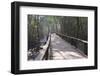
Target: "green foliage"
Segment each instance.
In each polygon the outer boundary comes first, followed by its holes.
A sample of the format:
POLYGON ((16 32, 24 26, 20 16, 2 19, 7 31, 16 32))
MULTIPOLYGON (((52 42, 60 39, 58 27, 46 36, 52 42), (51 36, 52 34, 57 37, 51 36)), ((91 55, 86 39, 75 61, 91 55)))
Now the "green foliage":
POLYGON ((85 40, 87 40, 87 36, 88 26, 87 27, 88 23, 88 18, 86 17, 79 17, 63 16, 55 16, 39 15, 28 15, 28 49, 33 48, 38 45, 39 46, 41 45, 41 41, 44 39, 46 38, 44 37, 48 37, 48 34, 51 33, 58 33, 74 37, 85 40))
POLYGON ((80 39, 87 40, 87 29, 88 31, 87 26, 88 22, 87 24, 88 18, 86 17, 63 17, 61 20, 61 33, 69 36, 75 37, 80 39))

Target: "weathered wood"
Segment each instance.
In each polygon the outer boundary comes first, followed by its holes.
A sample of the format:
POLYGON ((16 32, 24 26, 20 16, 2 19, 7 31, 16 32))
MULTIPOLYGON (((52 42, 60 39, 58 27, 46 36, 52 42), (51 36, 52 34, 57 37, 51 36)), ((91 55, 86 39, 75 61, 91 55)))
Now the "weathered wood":
POLYGON ((47 54, 50 43, 50 34, 48 38, 48 39, 45 45, 40 47, 43 49, 39 50, 40 51, 39 55, 34 59, 37 60, 43 60, 44 59, 46 54, 47 54))
POLYGON ((56 33, 56 34, 67 37, 71 39, 73 39, 79 41, 83 43, 87 43, 86 44, 89 42, 81 39, 79 39, 74 37, 68 36, 58 33, 56 33))
POLYGON ((88 50, 87 52, 88 48, 87 50, 88 46, 88 41, 82 40, 74 37, 68 36, 58 33, 55 33, 60 36, 65 40, 72 44, 73 45, 77 48, 78 48, 87 55, 88 55, 88 50))
MULTIPOLYGON (((87 58, 87 55, 84 54, 82 50, 78 49, 80 47, 76 48, 74 48, 76 47, 72 45, 66 41, 61 37, 55 33, 54 33, 50 35, 49 35, 48 39, 45 45, 40 47, 43 49, 39 50, 39 54, 36 56, 34 60, 55 60, 59 59, 57 60, 62 59, 72 59, 83 58, 87 58), (53 49, 50 49, 51 48, 53 49)), ((83 43, 82 42, 83 42, 81 39, 81 41, 79 39, 79 42, 83 43)), ((86 44, 85 42, 86 46, 84 45, 82 45, 86 47, 87 46, 87 42, 86 44)), ((75 40, 75 39, 76 38, 70 37, 71 38, 75 40)), ((78 40, 76 40, 77 42, 78 40)))
POLYGON ((68 59, 74 59, 87 58, 87 57, 82 51, 77 48, 76 48, 72 45, 63 39, 58 35, 54 33, 55 34, 51 34, 51 38, 52 52, 52 60, 61 60, 65 59, 63 60, 68 59))

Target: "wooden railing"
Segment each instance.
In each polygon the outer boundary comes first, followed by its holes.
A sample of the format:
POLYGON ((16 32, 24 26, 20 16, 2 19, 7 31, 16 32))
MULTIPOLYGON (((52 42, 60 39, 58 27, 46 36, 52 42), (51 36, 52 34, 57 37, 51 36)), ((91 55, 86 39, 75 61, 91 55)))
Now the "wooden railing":
POLYGON ((34 59, 37 60, 48 60, 49 56, 50 47, 51 39, 51 35, 49 35, 48 39, 45 45, 40 47, 42 48, 39 53, 39 55, 34 59))
POLYGON ((86 55, 88 55, 88 41, 82 40, 74 37, 68 36, 58 33, 55 33, 64 39, 65 40, 69 42, 69 44, 70 42, 72 46, 73 45, 77 48, 78 48, 86 55))

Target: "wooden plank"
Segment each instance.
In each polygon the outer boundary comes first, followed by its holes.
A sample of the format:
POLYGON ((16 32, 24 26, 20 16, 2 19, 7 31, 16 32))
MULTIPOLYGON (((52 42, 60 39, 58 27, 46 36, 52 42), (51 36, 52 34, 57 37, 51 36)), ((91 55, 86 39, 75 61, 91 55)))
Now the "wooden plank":
POLYGON ((84 53, 80 52, 82 51, 80 50, 77 48, 76 48, 69 43, 62 39, 61 37, 54 33, 55 34, 51 34, 51 38, 52 52, 52 60, 61 60, 70 59, 74 59, 87 58, 87 57, 84 53))
POLYGON ((81 39, 79 39, 74 37, 68 36, 62 34, 56 33, 56 34, 69 38, 79 41, 83 43, 87 43, 86 44, 89 42, 81 39))
POLYGON ((38 50, 40 51, 39 55, 34 59, 36 60, 42 60, 46 52, 48 47, 49 47, 50 39, 50 34, 47 41, 47 42, 44 46, 40 46, 44 49, 38 50))

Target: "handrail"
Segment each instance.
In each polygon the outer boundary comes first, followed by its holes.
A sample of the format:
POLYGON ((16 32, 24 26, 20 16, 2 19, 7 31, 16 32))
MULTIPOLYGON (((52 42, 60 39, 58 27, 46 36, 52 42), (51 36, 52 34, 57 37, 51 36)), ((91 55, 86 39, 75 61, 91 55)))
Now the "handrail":
POLYGON ((66 40, 77 48, 84 52, 87 56, 88 54, 87 49, 88 51, 87 47, 88 49, 88 41, 82 40, 74 37, 68 36, 62 34, 56 33, 58 35, 62 37, 62 38, 66 38, 64 39, 66 40))
POLYGON ((34 59, 37 60, 43 60, 45 55, 48 50, 50 43, 50 34, 47 41, 47 43, 43 46, 42 47, 42 48, 39 53, 39 55, 34 59))
POLYGON ((76 40, 84 43, 88 43, 89 42, 81 39, 79 39, 74 37, 68 36, 67 36, 63 34, 56 33, 56 34, 63 36, 76 40))

